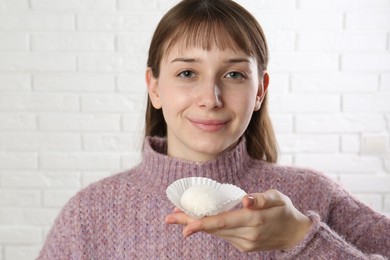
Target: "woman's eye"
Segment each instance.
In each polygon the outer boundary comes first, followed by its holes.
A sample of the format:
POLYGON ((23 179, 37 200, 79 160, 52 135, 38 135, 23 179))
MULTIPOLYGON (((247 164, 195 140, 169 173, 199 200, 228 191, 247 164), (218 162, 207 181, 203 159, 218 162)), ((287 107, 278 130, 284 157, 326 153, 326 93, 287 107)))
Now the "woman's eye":
POLYGON ((229 72, 226 76, 226 77, 234 79, 244 79, 244 75, 242 73, 238 72, 229 72))
POLYGON ((191 71, 187 70, 181 72, 177 75, 180 77, 187 78, 191 78, 195 77, 195 73, 191 71))

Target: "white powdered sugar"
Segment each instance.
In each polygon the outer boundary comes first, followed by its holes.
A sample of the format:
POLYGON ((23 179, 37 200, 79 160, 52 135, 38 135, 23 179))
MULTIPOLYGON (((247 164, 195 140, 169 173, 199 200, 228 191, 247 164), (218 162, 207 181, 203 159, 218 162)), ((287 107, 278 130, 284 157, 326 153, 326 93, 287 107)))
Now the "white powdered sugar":
POLYGON ((188 211, 192 212, 197 215, 207 215, 207 213, 211 212, 217 209, 218 206, 221 202, 221 197, 215 188, 207 186, 192 186, 185 191, 182 196, 180 202, 183 208, 184 208, 188 211))

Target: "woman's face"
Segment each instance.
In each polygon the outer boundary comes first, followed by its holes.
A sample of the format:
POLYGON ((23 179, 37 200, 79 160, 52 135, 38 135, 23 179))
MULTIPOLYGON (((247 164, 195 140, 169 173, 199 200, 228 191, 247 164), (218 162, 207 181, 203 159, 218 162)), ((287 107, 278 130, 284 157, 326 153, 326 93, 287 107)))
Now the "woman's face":
POLYGON ((263 84, 263 79, 269 77, 259 77, 255 58, 249 56, 242 51, 237 51, 227 48, 222 50, 214 46, 209 50, 196 47, 181 48, 180 42, 176 44, 162 60, 160 64, 160 73, 158 78, 154 78, 150 69, 147 70, 146 79, 150 98, 154 107, 158 109, 162 108, 167 127, 168 155, 175 157, 198 162, 212 160, 225 150, 235 145, 246 129, 248 125, 253 112, 259 109, 266 90, 267 84, 263 84))

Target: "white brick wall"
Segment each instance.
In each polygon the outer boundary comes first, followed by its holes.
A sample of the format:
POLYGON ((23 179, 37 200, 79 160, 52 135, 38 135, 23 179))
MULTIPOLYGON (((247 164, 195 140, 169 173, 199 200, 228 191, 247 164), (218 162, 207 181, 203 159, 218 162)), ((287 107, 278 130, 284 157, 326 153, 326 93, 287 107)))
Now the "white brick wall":
MULTIPOLYGON (((55 217, 69 197, 92 182, 133 165, 138 161, 143 126, 142 121, 145 98, 144 72, 148 44, 159 17, 178 0, 152 0, 148 1, 126 0, 0 0, 0 260, 32 259, 36 256, 55 217)), ((238 0, 258 17, 268 37, 271 53, 269 71, 271 76, 270 95, 271 111, 281 150, 281 163, 312 167, 324 172, 341 183, 361 200, 380 212, 390 215, 390 0, 238 0)))

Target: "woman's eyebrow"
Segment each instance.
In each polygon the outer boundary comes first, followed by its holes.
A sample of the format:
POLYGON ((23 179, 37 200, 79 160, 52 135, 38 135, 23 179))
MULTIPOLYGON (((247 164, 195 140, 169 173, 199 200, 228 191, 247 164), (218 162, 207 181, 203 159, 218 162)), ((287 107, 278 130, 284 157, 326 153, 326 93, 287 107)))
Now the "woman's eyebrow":
MULTIPOLYGON (((192 58, 180 57, 172 60, 171 63, 178 62, 194 63, 202 61, 198 58, 192 58)), ((241 63, 243 62, 247 63, 251 63, 251 60, 247 58, 232 58, 230 59, 226 59, 224 62, 224 63, 229 64, 241 63)))
POLYGON ((246 58, 231 58, 233 59, 228 59, 224 62, 229 64, 240 63, 244 62, 248 63, 251 63, 250 59, 246 58))
POLYGON ((171 63, 178 62, 184 62, 191 63, 200 62, 200 59, 198 58, 190 58, 182 57, 180 58, 176 58, 171 61, 171 63))

